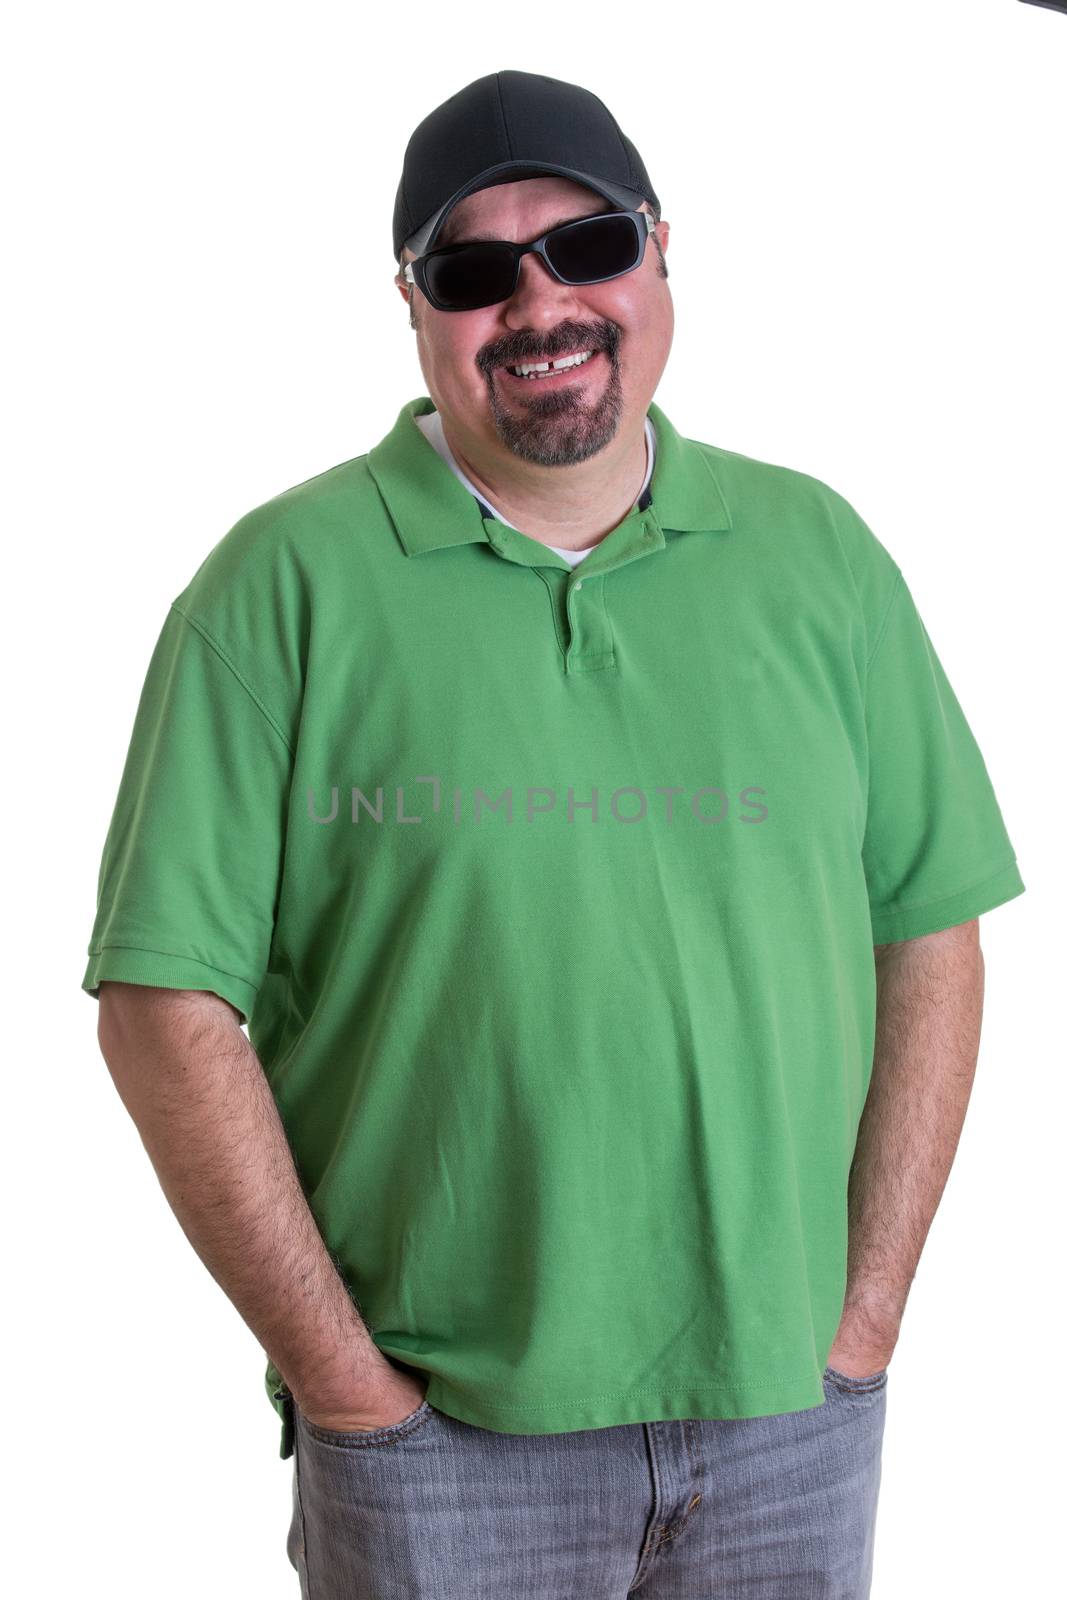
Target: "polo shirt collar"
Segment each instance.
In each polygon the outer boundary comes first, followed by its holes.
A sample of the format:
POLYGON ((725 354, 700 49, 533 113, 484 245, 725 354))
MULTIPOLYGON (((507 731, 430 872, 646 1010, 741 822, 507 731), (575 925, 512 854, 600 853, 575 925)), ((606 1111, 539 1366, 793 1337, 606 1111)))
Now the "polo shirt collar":
MULTIPOLYGON (((406 554, 412 556, 436 549, 476 542, 494 542, 488 530, 495 524, 482 517, 479 501, 468 491, 418 428, 414 418, 436 409, 428 396, 421 396, 403 406, 391 431, 367 455, 368 468, 383 498, 406 554)), ((657 433, 656 459, 649 489, 651 504, 647 510, 629 513, 651 519, 660 529, 679 532, 722 531, 732 527, 730 514, 717 479, 702 448, 679 434, 658 406, 651 402, 647 410, 657 433)))

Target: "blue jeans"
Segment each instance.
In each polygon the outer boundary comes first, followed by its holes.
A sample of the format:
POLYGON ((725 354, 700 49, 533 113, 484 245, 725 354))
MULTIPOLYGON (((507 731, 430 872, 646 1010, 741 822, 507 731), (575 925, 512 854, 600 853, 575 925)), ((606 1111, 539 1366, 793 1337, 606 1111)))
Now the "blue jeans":
POLYGON ((548 1435, 502 1434, 459 1421, 424 1402, 413 1414, 388 1428, 354 1434, 319 1428, 294 1407, 293 1514, 286 1547, 304 1600, 622 1600, 635 1591, 652 1600, 866 1600, 870 1591, 888 1372, 854 1380, 826 1367, 823 1406, 759 1418, 655 1421, 548 1435))

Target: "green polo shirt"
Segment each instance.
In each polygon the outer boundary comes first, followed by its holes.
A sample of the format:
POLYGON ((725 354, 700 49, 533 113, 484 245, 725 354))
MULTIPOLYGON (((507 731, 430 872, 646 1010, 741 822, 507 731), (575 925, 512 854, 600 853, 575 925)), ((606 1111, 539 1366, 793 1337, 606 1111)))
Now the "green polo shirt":
MULTIPOLYGON (((106 845, 84 989, 106 979, 219 993, 240 1010, 277 1102, 311 1211, 382 1353, 425 1374, 433 1407, 488 1430, 534 1435, 664 1419, 756 1417, 817 1406, 846 1287, 848 1174, 872 1066, 876 1001, 873 947, 975 919, 1025 888, 982 757, 896 563, 847 501, 813 476, 684 438, 650 405, 659 445, 649 492, 578 566, 484 511, 414 424, 433 402, 409 402, 378 446, 252 509, 216 544, 167 613, 149 666, 106 845)), ((266 1393, 284 1419, 281 1375, 268 1360, 266 1393)))

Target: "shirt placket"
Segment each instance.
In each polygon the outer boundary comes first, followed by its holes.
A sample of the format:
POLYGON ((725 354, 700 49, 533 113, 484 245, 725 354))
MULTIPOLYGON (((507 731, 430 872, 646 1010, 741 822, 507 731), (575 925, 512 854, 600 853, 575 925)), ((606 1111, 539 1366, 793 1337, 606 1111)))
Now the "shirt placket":
POLYGON ((619 568, 665 547, 665 538, 651 507, 644 511, 631 513, 576 567, 570 569, 565 561, 545 546, 496 519, 483 519, 487 539, 497 555, 520 566, 541 569, 556 594, 555 585, 562 584, 563 664, 567 675, 613 669, 616 665, 613 630, 607 608, 606 583, 611 573, 619 568))

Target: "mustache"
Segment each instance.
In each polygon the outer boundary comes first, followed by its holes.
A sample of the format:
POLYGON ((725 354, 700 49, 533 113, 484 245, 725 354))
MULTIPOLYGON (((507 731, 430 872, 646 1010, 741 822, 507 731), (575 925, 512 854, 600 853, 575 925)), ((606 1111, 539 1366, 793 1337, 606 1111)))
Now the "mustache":
POLYGON ((609 326, 597 329, 576 327, 561 329, 535 340, 534 335, 508 346, 498 346, 482 354, 478 359, 483 371, 490 373, 496 368, 515 365, 534 360, 550 360, 578 350, 602 351, 611 357, 616 356, 620 340, 620 330, 609 326))

